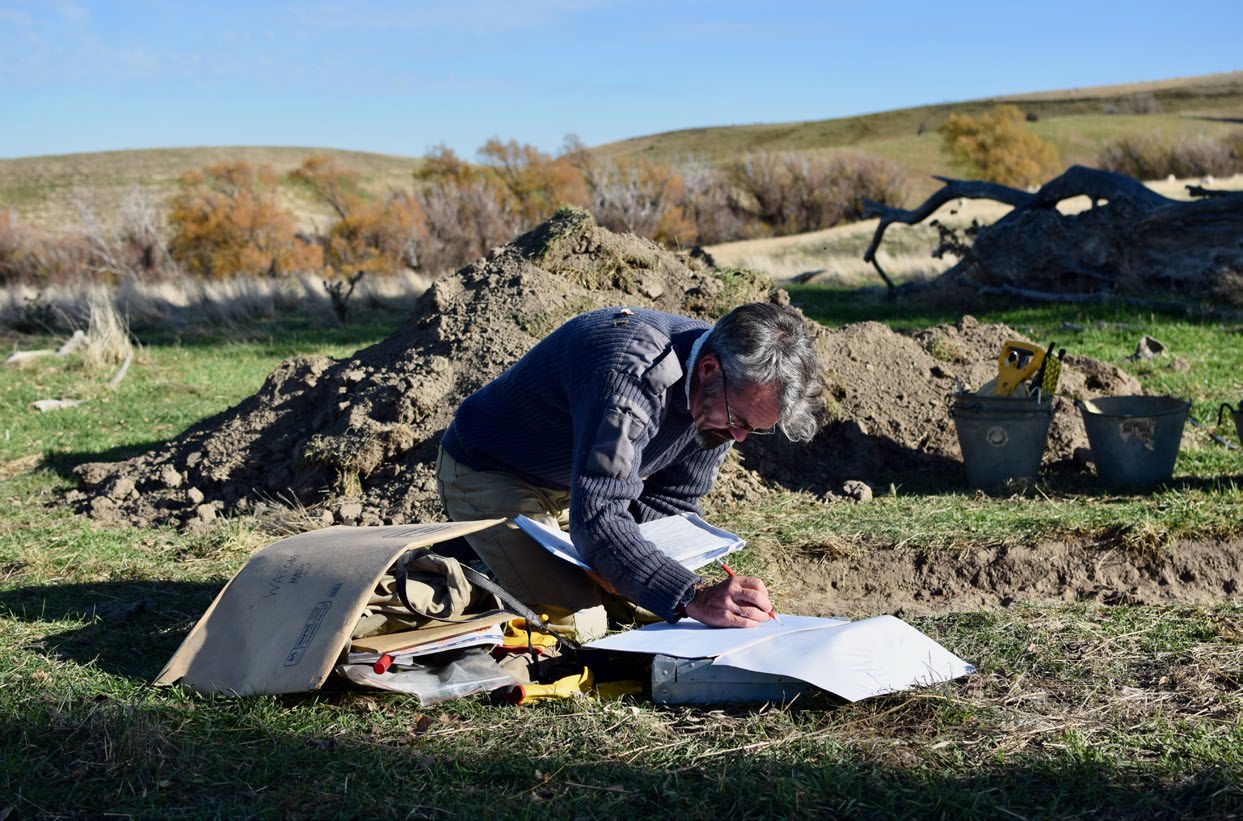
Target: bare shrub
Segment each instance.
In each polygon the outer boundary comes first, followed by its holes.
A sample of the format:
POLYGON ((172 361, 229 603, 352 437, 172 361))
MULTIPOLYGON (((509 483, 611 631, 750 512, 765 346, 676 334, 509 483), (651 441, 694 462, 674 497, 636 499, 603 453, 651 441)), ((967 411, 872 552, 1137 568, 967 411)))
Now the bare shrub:
POLYGON ((898 205, 903 197, 903 176, 894 164, 862 155, 819 156, 789 153, 758 152, 746 155, 732 166, 732 176, 740 195, 732 205, 747 225, 745 232, 753 235, 802 233, 821 229, 861 216, 865 198, 898 205))
POLYGON ((680 205, 683 215, 693 229, 696 243, 703 245, 718 243, 739 237, 744 232, 728 172, 712 167, 702 157, 685 157, 675 162, 674 169, 682 177, 683 195, 680 205))
POLYGON ((684 189, 681 177, 674 168, 640 159, 594 164, 586 169, 586 181, 591 194, 589 209, 601 225, 615 231, 631 233, 648 238, 674 242, 690 239, 692 229, 683 216, 681 204, 684 198, 684 189))
POLYGON ((1162 106, 1153 94, 1145 92, 1127 96, 1117 102, 1106 107, 1105 113, 1114 114, 1128 114, 1137 115, 1156 114, 1162 112, 1162 106))
POLYGON ((1182 140, 1175 144, 1171 152, 1171 173, 1180 178, 1212 175, 1227 176, 1233 174, 1237 167, 1229 145, 1222 141, 1204 136, 1199 136, 1182 140))
POLYGON ((20 225, 11 211, 0 211, 0 285, 18 283, 45 285, 73 282, 89 277, 90 247, 84 238, 71 236, 55 236, 36 228, 20 225))
POLYGON ((1147 135, 1122 137, 1102 150, 1097 160, 1097 167, 1143 180, 1161 179, 1172 175, 1179 178, 1213 175, 1227 176, 1243 168, 1243 162, 1238 154, 1239 148, 1230 138, 1217 139, 1201 136, 1173 141, 1147 135))
POLYGON ((133 186, 124 196, 119 207, 120 221, 118 227, 111 231, 104 230, 97 218, 93 203, 87 195, 75 195, 75 204, 83 229, 83 235, 91 250, 90 266, 95 273, 121 278, 132 277, 144 279, 167 278, 179 275, 179 269, 169 252, 166 238, 168 231, 166 218, 161 205, 146 191, 133 186))
POLYGON ((415 195, 425 214, 425 233, 418 253, 421 270, 437 272, 457 267, 484 254, 489 249, 507 241, 520 230, 521 222, 519 217, 485 180, 477 178, 460 178, 449 176, 429 182, 415 195))

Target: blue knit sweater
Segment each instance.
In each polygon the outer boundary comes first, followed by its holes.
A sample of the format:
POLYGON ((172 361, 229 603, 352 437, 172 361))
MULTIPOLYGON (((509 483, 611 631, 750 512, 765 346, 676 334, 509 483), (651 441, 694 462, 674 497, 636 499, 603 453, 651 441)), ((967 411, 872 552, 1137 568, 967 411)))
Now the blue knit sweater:
POLYGON ((666 618, 673 618, 675 606, 699 577, 662 554, 639 535, 636 523, 663 516, 699 511, 699 498, 711 488, 730 443, 708 451, 697 446, 686 394, 687 364, 694 343, 710 326, 704 322, 649 310, 598 309, 571 319, 539 343, 508 370, 464 401, 442 440, 443 447, 455 459, 475 469, 507 471, 538 486, 570 490, 570 538, 592 566, 623 596, 666 618))

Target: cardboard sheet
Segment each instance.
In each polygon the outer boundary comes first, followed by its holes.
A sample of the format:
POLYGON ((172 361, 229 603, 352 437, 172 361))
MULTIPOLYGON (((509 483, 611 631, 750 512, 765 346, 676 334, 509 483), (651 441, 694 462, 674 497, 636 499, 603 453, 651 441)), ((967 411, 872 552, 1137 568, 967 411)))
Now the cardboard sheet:
POLYGON ((430 545, 502 523, 502 519, 471 522, 422 524, 384 527, 333 527, 297 535, 258 550, 224 588, 157 678, 155 684, 181 683, 197 691, 243 694, 305 692, 319 688, 332 670, 377 582, 405 550, 430 545))

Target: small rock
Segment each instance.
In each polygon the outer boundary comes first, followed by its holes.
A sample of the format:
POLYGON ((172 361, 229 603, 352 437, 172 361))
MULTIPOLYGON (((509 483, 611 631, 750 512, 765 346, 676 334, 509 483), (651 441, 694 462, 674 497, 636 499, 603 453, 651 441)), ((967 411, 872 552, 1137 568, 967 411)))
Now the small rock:
POLYGON ((197 451, 189 454, 186 458, 186 468, 193 468, 201 462, 203 455, 201 451, 197 451))
POLYGON ((213 521, 216 517, 216 510, 213 504, 201 504, 196 507, 196 515, 205 522, 213 521))
POLYGON ((847 497, 860 502, 869 501, 873 499, 873 492, 871 488, 867 483, 860 480, 848 480, 843 484, 842 493, 847 497))
POLYGON ((116 503, 105 497, 100 496, 93 498, 90 505, 91 509, 91 515, 97 518, 107 518, 116 513, 117 508, 116 503))
POLYGON ((92 488, 101 484, 112 475, 115 465, 111 463, 87 463, 74 468, 74 473, 82 484, 92 488))
POLYGON ((160 481, 168 488, 175 488, 180 486, 183 480, 182 475, 170 464, 166 464, 161 468, 160 475, 160 481))
POLYGON ((347 502, 339 506, 338 513, 342 521, 355 521, 362 515, 363 509, 362 504, 357 502, 347 502))
POLYGON ((335 522, 335 518, 332 512, 328 510, 325 510, 320 513, 319 521, 326 526, 330 526, 335 522))
POLYGON ((132 479, 123 476, 117 478, 108 491, 107 496, 114 500, 123 500, 132 494, 135 490, 135 485, 132 479))
POLYGON ((195 487, 192 487, 187 490, 187 497, 192 504, 198 505, 204 502, 205 495, 201 490, 195 487))
POLYGON ((664 294, 664 287, 655 277, 643 277, 637 284, 637 289, 642 295, 654 300, 657 299, 664 294))
POLYGON ((1157 340, 1149 336, 1145 335, 1137 345, 1136 351, 1132 355, 1127 358, 1131 361, 1138 361, 1151 359, 1165 352, 1166 346, 1157 340))

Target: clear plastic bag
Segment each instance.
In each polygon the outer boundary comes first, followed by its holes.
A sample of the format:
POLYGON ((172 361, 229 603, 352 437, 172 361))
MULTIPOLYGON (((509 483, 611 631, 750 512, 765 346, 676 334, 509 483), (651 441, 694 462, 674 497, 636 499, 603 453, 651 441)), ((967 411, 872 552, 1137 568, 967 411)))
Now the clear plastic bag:
POLYGON ((371 664, 340 664, 335 668, 337 673, 358 684, 369 687, 416 695, 424 705, 514 685, 515 679, 499 665, 484 648, 469 648, 464 650, 426 656, 417 664, 390 667, 386 672, 377 674, 371 664))

